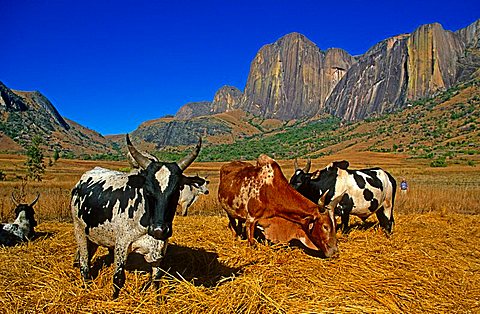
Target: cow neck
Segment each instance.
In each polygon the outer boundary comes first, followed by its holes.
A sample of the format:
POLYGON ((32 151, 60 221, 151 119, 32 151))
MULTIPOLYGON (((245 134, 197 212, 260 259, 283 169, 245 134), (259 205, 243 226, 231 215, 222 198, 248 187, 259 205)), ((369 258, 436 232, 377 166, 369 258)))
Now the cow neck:
POLYGON ((275 193, 275 195, 270 195, 269 200, 275 203, 273 208, 277 209, 275 214, 290 221, 304 225, 308 223, 310 219, 318 216, 318 206, 302 195, 292 187, 289 185, 287 180, 279 168, 275 169, 275 173, 273 185, 285 193, 275 193))

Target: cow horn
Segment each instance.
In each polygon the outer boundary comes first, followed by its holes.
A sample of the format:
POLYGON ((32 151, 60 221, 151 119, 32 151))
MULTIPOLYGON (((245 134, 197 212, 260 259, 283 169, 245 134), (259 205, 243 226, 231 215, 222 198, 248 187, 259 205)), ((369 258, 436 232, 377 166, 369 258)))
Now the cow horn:
POLYGON ((321 212, 324 212, 325 210, 325 201, 328 191, 328 190, 322 195, 323 196, 319 199, 318 204, 321 212))
POLYGON ((37 196, 32 202, 29 206, 32 207, 35 205, 38 200, 40 196, 40 193, 38 193, 37 196))
POLYGON ((200 137, 199 136, 199 140, 194 150, 194 151, 178 162, 177 163, 177 164, 182 171, 186 169, 195 159, 198 155, 201 147, 202 142, 202 138, 200 137))
POLYGON ((126 140, 128 149, 130 153, 133 158, 138 164, 142 169, 146 169, 150 164, 152 161, 139 152, 133 145, 131 142, 128 134, 126 134, 126 140))
POLYGON ((343 198, 343 197, 347 191, 346 190, 344 191, 339 195, 336 198, 332 199, 331 203, 330 205, 332 209, 335 209, 338 204, 340 203, 343 198))
POLYGON ((12 200, 16 207, 17 205, 18 207, 19 203, 15 198, 14 194, 12 191, 11 198, 12 200))
POLYGON ((294 167, 295 171, 299 169, 298 165, 297 158, 295 158, 294 165, 294 167))
POLYGON ((304 169, 302 170, 306 173, 308 173, 310 169, 311 165, 311 160, 312 159, 308 158, 307 163, 304 169))

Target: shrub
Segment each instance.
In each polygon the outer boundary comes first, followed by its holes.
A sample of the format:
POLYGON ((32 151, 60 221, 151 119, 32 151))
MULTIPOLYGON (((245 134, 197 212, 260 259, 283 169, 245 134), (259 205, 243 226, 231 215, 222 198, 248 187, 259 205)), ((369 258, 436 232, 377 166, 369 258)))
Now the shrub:
POLYGON ((440 158, 439 158, 435 160, 434 160, 430 163, 430 167, 447 167, 447 165, 446 161, 444 157, 440 158))
POLYGON ((43 151, 40 146, 43 142, 42 138, 40 136, 36 136, 32 138, 32 142, 27 148, 27 153, 26 151, 27 159, 25 164, 27 168, 27 177, 35 181, 42 181, 42 177, 45 171, 46 166, 43 161, 44 156, 43 151))

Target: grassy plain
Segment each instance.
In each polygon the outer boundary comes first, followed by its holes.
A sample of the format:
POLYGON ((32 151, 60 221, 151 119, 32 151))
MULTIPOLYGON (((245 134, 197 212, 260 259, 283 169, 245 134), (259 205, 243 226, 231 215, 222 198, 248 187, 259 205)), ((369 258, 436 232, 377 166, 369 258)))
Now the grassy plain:
MULTIPOLYGON (((88 289, 82 288, 79 270, 72 266, 75 245, 69 207, 70 191, 83 172, 98 165, 119 171, 129 166, 124 162, 80 161, 59 159, 52 167, 48 167, 43 181, 24 185, 16 176, 23 175, 24 156, 0 155, 0 168, 7 176, 7 181, 0 182, 0 217, 2 222, 11 221, 13 217, 10 195, 14 191, 28 203, 39 192, 41 196, 35 208, 38 225, 38 237, 30 243, 12 248, 0 248, 0 313, 104 313, 117 312, 140 313, 164 312, 181 313, 304 313, 331 312, 480 312, 480 167, 456 164, 441 168, 431 168, 427 159, 408 159, 406 155, 349 151, 313 160, 312 169, 321 168, 333 160, 348 159, 352 168, 379 166, 393 174, 398 181, 405 176, 411 188, 407 195, 398 195, 396 200, 394 236, 388 238, 375 227, 376 218, 372 216, 365 225, 353 218, 351 222, 356 226, 349 235, 338 234, 340 241, 340 257, 332 259, 321 259, 308 255, 299 248, 259 244, 250 248, 245 241, 234 239, 227 227, 227 220, 216 200, 220 167, 223 163, 195 163, 187 170, 187 174, 209 175, 211 193, 194 204, 188 217, 175 217, 174 232, 164 264, 165 275, 158 293, 153 288, 143 289, 148 281, 148 265, 133 256, 129 261, 126 284, 117 301, 111 301, 113 267, 109 262, 106 250, 99 250, 93 260, 97 274, 88 289)), ((279 161, 287 178, 293 174, 293 160, 279 161)))

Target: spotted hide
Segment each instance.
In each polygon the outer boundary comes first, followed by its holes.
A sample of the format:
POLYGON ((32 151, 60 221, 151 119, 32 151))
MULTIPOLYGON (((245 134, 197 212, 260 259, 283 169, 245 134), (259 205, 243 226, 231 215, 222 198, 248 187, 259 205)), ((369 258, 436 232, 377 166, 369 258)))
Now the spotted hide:
POLYGON ((255 227, 259 226, 264 230, 264 234, 267 239, 274 242, 287 242, 293 239, 297 239, 312 250, 321 250, 327 258, 337 253, 337 242, 333 222, 325 212, 320 212, 318 206, 290 187, 279 166, 274 160, 264 154, 257 159, 257 166, 244 162, 232 162, 223 166, 220 171, 220 181, 218 195, 219 202, 226 212, 230 221, 229 226, 239 237, 242 233, 242 224, 245 223, 246 232, 249 243, 253 245, 255 227))
POLYGON ((34 201, 29 204, 20 203, 17 201, 12 192, 12 201, 16 206, 14 210, 15 214, 15 221, 12 223, 0 224, 0 246, 14 246, 30 240, 35 235, 34 228, 37 224, 37 223, 34 217, 34 211, 33 207, 39 199, 40 194, 38 194, 34 201))
POLYGON ((198 198, 201 194, 205 195, 209 195, 208 185, 209 181, 204 178, 197 176, 189 177, 185 175, 182 179, 180 190, 180 195, 178 204, 179 204, 181 208, 181 212, 182 216, 187 216, 188 209, 198 198))
POLYGON ((94 168, 83 175, 72 191, 71 206, 75 237, 78 245, 80 271, 84 280, 88 283, 90 275, 90 260, 98 246, 103 246, 114 250, 114 258, 115 270, 113 281, 114 286, 113 297, 116 298, 125 281, 125 274, 124 269, 127 256, 130 252, 135 251, 145 255, 146 260, 152 264, 154 274, 153 279, 157 279, 160 275, 158 266, 160 261, 165 253, 168 239, 172 234, 172 224, 179 196, 179 189, 182 173, 194 160, 198 154, 201 146, 201 139, 192 153, 177 163, 164 163, 149 158, 138 151, 132 144, 127 134, 126 138, 128 150, 140 167, 140 169, 127 173, 100 168, 94 168))
POLYGON ((358 216, 363 220, 367 219, 371 215, 375 213, 382 228, 389 234, 392 232, 394 221, 393 211, 396 188, 396 181, 389 173, 379 168, 375 168, 354 170, 348 169, 349 164, 348 161, 338 161, 330 164, 322 170, 318 170, 313 173, 308 173, 310 166, 309 162, 304 169, 299 169, 295 162, 295 172, 290 181, 290 185, 313 202, 320 203, 321 197, 325 194, 325 204, 331 215, 341 216, 342 226, 342 231, 347 233, 350 214, 358 216), (337 206, 331 205, 331 200, 338 196, 339 191, 346 191, 337 206))

